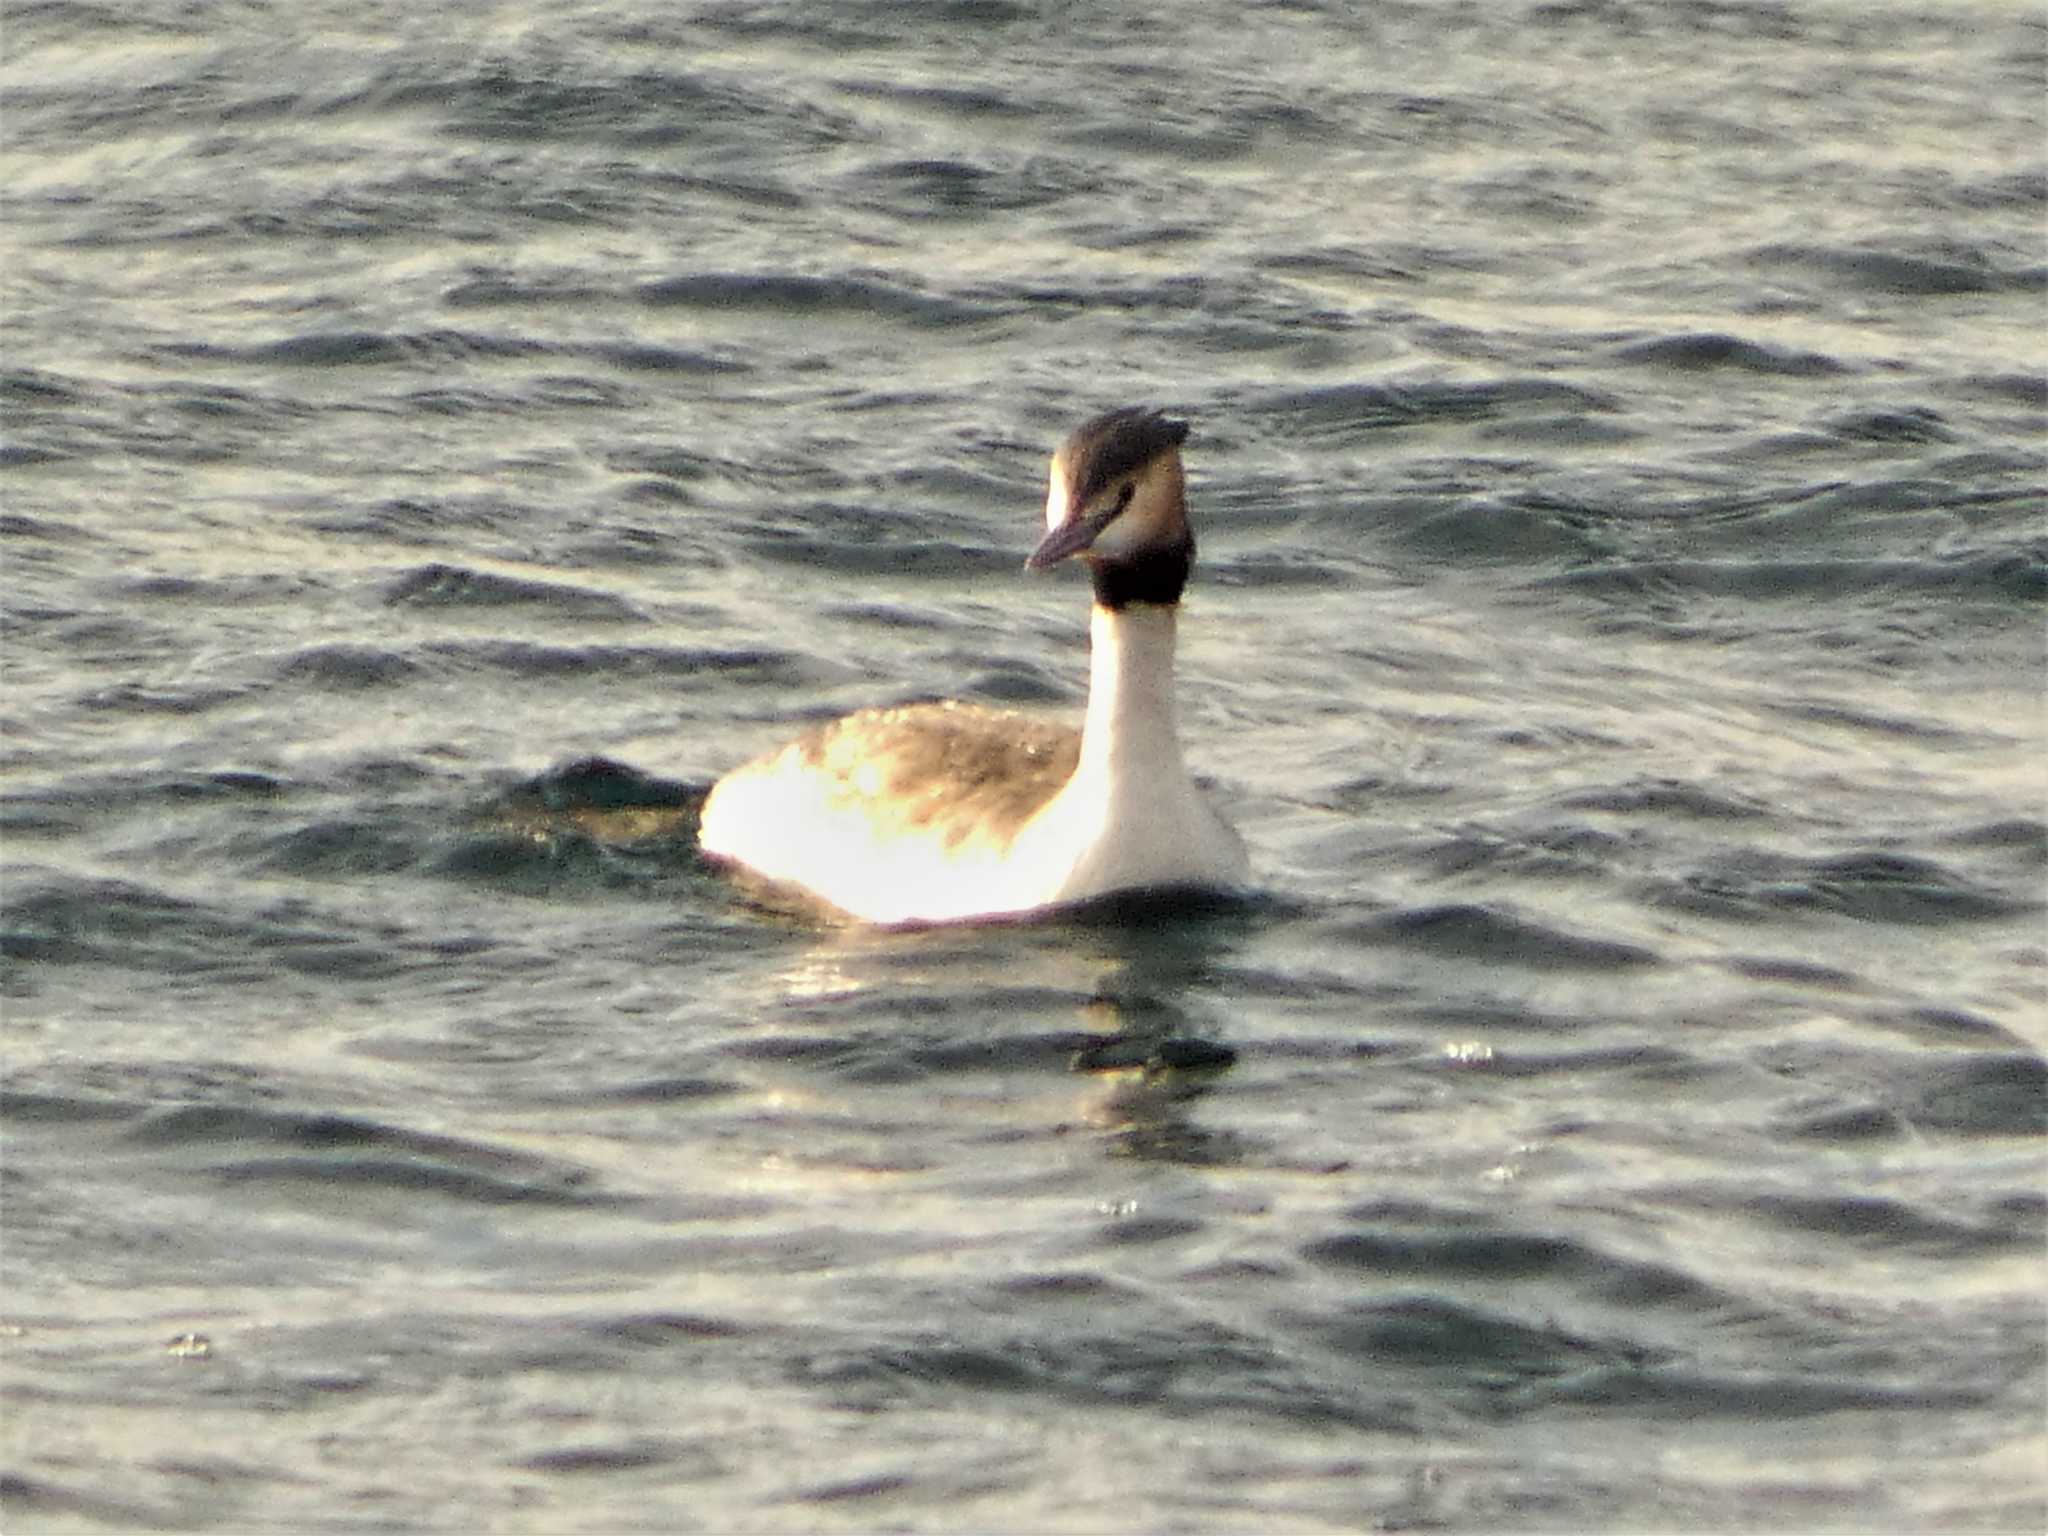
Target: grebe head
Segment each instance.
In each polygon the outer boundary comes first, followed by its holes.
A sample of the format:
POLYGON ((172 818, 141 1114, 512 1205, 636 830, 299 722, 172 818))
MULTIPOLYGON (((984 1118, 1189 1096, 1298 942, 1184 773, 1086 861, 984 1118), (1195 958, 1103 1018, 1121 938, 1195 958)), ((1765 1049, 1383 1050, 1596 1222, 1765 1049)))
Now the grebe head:
POLYGON ((1128 407, 1101 414, 1078 427, 1052 456, 1044 538, 1026 562, 1027 569, 1044 569, 1070 556, 1081 555, 1090 567, 1099 604, 1114 609, 1131 602, 1176 603, 1192 565, 1195 544, 1186 516, 1180 446, 1188 436, 1188 425, 1149 408, 1128 407))

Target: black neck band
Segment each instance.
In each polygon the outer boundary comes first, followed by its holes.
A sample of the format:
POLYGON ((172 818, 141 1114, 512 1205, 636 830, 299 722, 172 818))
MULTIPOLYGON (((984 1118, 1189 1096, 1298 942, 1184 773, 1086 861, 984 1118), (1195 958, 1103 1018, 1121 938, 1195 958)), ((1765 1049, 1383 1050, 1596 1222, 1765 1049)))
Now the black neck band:
POLYGON ((1169 604, 1178 603, 1192 568, 1196 546, 1191 535, 1178 545, 1144 553, 1128 561, 1112 562, 1104 561, 1090 562, 1096 604, 1115 611, 1131 603, 1169 604))

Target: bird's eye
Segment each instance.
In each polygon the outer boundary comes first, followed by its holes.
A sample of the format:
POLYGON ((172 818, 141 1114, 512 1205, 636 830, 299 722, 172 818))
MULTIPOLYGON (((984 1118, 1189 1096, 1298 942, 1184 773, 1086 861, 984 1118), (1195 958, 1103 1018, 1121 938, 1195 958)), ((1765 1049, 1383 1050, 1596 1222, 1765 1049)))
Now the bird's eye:
POLYGON ((1116 501, 1113 515, 1119 515, 1125 511, 1133 498, 1135 487, 1135 483, 1126 483, 1120 490, 1116 501))

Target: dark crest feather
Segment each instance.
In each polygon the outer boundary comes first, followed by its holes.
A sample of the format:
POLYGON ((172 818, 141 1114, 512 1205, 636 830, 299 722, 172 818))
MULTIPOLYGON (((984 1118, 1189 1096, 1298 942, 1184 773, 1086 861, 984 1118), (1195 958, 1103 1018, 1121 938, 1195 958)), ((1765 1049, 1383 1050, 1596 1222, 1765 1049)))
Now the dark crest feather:
POLYGON ((1186 421, 1171 419, 1151 407, 1126 407, 1104 412, 1076 428, 1063 446, 1061 454, 1068 483, 1070 504, 1080 508, 1116 479, 1147 464, 1159 454, 1184 443, 1190 431, 1186 421))

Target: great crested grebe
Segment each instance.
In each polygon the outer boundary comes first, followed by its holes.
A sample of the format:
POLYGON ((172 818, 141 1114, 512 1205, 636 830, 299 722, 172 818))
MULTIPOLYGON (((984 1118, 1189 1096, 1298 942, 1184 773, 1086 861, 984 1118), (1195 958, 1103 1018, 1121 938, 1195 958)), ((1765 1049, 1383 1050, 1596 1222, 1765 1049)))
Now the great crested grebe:
POLYGON ((730 772, 714 786, 702 810, 699 840, 703 852, 877 924, 939 923, 1013 916, 1119 892, 1166 888, 1225 889, 1243 884, 1250 870, 1243 844, 1191 781, 1181 755, 1172 690, 1176 617, 1196 546, 1186 516, 1181 449, 1188 425, 1142 407, 1097 415, 1074 431, 1052 457, 1043 538, 1025 564, 1036 571, 1075 555, 1087 562, 1093 581, 1090 686, 1085 722, 1079 733, 1014 712, 952 702, 862 711, 827 724, 730 772))

